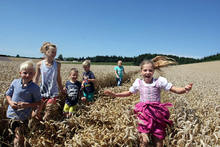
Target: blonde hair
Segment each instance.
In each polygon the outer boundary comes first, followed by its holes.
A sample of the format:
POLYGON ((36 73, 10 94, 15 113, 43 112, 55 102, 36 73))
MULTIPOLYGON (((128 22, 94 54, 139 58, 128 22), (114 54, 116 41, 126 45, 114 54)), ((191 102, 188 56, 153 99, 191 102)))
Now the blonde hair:
POLYGON ((33 69, 34 72, 35 70, 35 65, 33 61, 32 60, 28 60, 20 64, 20 71, 29 69, 33 69))
POLYGON ((91 62, 90 60, 86 60, 81 64, 84 66, 90 66, 91 62))
POLYGON ((118 63, 121 62, 122 64, 122 60, 118 60, 117 64, 118 63))
POLYGON ((49 42, 44 42, 40 49, 41 53, 44 53, 45 54, 47 50, 51 47, 57 49, 56 45, 53 44, 49 42))
POLYGON ((71 72, 75 72, 78 73, 78 72, 77 68, 71 68, 69 73, 71 74, 71 72))
POLYGON ((161 67, 166 67, 170 65, 174 65, 179 64, 172 58, 171 58, 164 56, 156 56, 156 57, 150 60, 146 60, 142 61, 140 65, 141 69, 143 68, 143 65, 148 64, 152 64, 153 68, 153 69, 160 70, 161 67))

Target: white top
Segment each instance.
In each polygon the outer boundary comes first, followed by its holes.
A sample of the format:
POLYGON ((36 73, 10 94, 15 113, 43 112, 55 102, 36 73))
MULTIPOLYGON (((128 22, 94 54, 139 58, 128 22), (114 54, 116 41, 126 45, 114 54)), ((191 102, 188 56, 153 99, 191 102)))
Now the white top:
POLYGON ((148 101, 153 102, 160 102, 160 90, 163 89, 167 91, 172 87, 172 84, 170 83, 168 83, 167 79, 163 77, 159 77, 158 79, 153 78, 153 82, 150 84, 148 84, 142 80, 138 78, 137 78, 133 84, 129 89, 130 92, 133 93, 138 93, 136 92, 140 91, 140 100, 144 102, 148 101))
POLYGON ((41 66, 41 70, 42 80, 40 88, 41 92, 41 96, 47 98, 52 98, 58 96, 59 94, 57 79, 57 74, 58 70, 57 68, 57 64, 55 60, 53 61, 53 65, 50 67, 46 66, 45 61, 46 60, 43 60, 41 66))

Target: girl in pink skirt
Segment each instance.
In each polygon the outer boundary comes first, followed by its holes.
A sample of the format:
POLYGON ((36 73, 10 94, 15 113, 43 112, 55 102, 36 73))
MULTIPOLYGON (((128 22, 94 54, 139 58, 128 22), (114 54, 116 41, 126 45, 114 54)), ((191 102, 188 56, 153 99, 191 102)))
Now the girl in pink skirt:
POLYGON ((127 97, 140 91, 140 102, 135 105, 135 109, 134 111, 137 115, 138 121, 138 125, 137 129, 140 134, 140 147, 148 145, 147 135, 151 133, 154 145, 154 146, 161 147, 163 146, 163 140, 165 137, 165 129, 168 125, 172 125, 172 121, 169 119, 170 115, 167 107, 173 105, 170 103, 160 103, 160 95, 161 89, 179 94, 185 93, 191 90, 192 84, 187 85, 184 87, 178 87, 174 86, 165 79, 167 78, 161 77, 157 78, 157 79, 153 77, 155 70, 160 70, 160 67, 164 67, 173 64, 177 64, 174 60, 170 58, 161 56, 157 56, 151 60, 145 60, 140 64, 141 70, 142 79, 137 78, 133 84, 128 91, 123 92, 119 93, 114 93, 108 89, 103 92, 107 95, 110 95, 116 97, 127 97))

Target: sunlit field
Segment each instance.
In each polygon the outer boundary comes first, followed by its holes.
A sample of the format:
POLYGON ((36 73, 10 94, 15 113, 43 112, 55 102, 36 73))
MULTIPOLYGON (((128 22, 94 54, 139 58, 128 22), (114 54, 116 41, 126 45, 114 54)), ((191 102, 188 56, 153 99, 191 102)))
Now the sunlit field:
MULTIPOLYGON (((96 100, 93 105, 87 106, 83 104, 79 104, 77 113, 69 119, 63 119, 62 112, 65 96, 61 95, 60 100, 58 104, 52 113, 53 118, 51 121, 41 122, 32 119, 29 123, 29 132, 26 136, 26 141, 32 146, 46 146, 50 147, 57 146, 114 146, 138 146, 139 142, 138 137, 138 133, 136 129, 136 119, 133 113, 133 106, 139 101, 139 94, 124 98, 114 98, 103 95, 104 89, 110 89, 116 92, 121 92, 129 89, 129 88, 137 77, 140 77, 139 67, 135 66, 125 66, 126 75, 124 84, 120 87, 115 87, 114 66, 110 65, 91 65, 91 71, 93 71, 97 79, 96 87, 97 91, 95 97, 96 100)), ((156 73, 156 76, 160 75, 166 77, 169 82, 176 86, 184 86, 189 83, 193 83, 193 88, 189 93, 180 95, 175 94, 168 92, 162 92, 162 102, 171 102, 174 107, 170 107, 171 119, 175 124, 167 130, 167 135, 164 141, 165 146, 181 147, 190 146, 195 147, 200 146, 207 147, 220 146, 220 67, 219 69, 220 61, 194 64, 171 66, 173 67, 163 68, 161 73, 156 73)), ((19 64, 23 61, 11 59, 9 60, 0 61, 0 117, 0 121, 6 118, 7 103, 5 100, 4 94, 13 79, 19 77, 18 72, 19 64)), ((68 75, 70 68, 75 67, 79 70, 79 76, 82 75, 83 69, 81 65, 71 64, 62 64, 61 72, 63 83, 68 79, 68 75)), ((11 144, 4 134, 8 128, 0 126, 0 144, 11 144)))

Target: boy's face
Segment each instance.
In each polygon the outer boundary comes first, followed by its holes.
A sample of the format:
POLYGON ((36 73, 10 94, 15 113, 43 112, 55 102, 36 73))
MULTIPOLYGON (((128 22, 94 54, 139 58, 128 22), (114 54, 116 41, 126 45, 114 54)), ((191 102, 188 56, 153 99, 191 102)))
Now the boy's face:
POLYGON ((70 74, 70 78, 72 81, 76 81, 78 77, 78 72, 73 71, 72 70, 70 74))
POLYGON ((86 72, 90 71, 90 66, 83 66, 83 67, 86 72))
POLYGON ((118 66, 122 66, 122 61, 119 61, 118 64, 118 66))
POLYGON ((35 73, 33 69, 31 68, 29 69, 24 69, 19 72, 22 79, 24 83, 26 83, 30 82, 33 78, 35 73))

